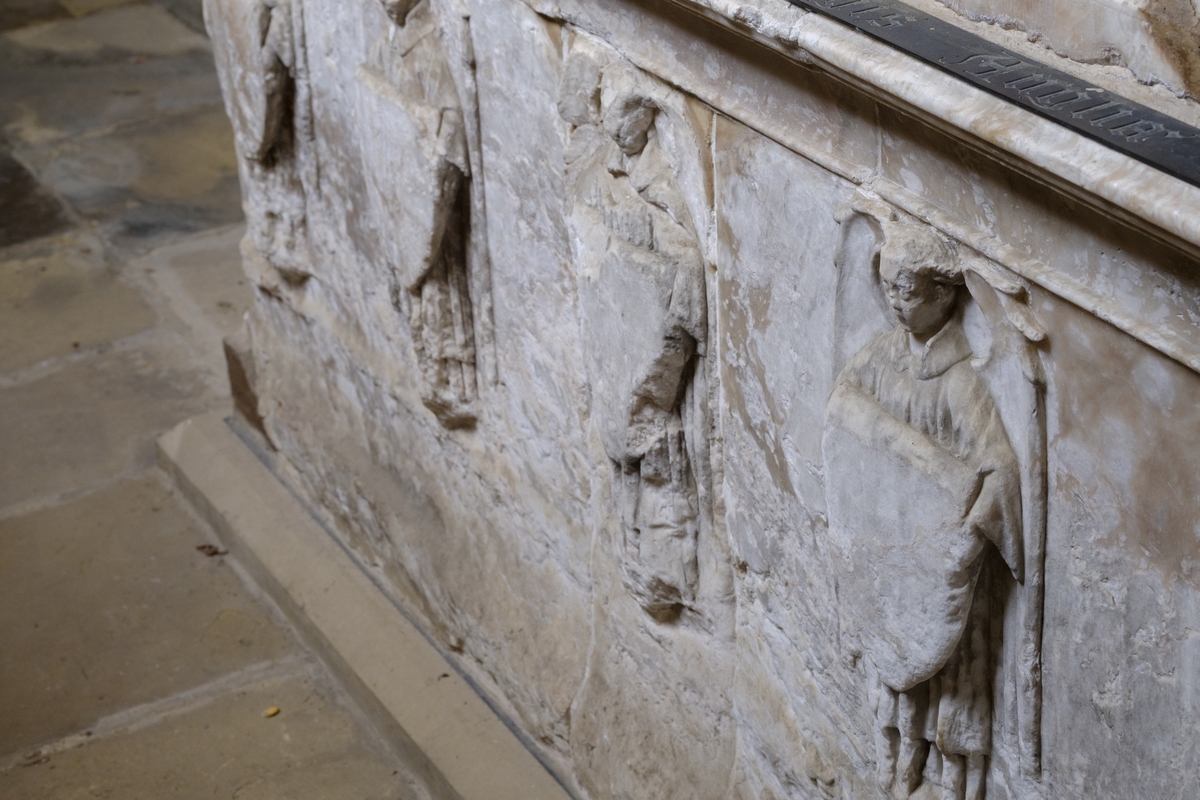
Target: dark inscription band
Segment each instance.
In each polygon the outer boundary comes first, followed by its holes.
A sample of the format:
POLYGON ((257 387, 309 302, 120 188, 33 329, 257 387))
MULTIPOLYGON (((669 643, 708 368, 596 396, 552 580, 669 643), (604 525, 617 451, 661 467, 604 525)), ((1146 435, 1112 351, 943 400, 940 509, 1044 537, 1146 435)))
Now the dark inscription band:
POLYGON ((1200 131, 1171 117, 1107 91, 1090 86, 1075 77, 1019 55, 896 0, 789 0, 793 5, 828 16, 963 79, 980 88, 1021 105, 1038 114, 1192 184, 1200 187, 1200 131))

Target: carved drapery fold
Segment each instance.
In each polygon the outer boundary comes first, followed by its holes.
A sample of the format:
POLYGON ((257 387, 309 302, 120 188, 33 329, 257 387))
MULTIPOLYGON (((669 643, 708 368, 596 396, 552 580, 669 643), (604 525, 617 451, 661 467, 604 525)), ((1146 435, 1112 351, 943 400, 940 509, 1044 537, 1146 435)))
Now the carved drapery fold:
POLYGON ((698 576, 696 552, 701 502, 695 460, 704 449, 696 439, 699 429, 687 399, 707 338, 704 259, 696 216, 679 184, 697 171, 698 141, 680 97, 650 76, 581 38, 568 56, 559 101, 559 112, 572 127, 566 157, 571 229, 578 280, 582 332, 592 397, 592 414, 613 469, 615 499, 622 526, 618 556, 625 587, 650 615, 666 621, 694 603, 698 576))
POLYGON ((863 658, 871 682, 881 784, 911 791, 925 778, 939 780, 948 798, 981 797, 987 758, 993 754, 993 727, 999 732, 1009 765, 1029 779, 1040 774, 1040 656, 1046 503, 1044 389, 1037 346, 1045 335, 1028 308, 1026 287, 1008 272, 864 192, 838 214, 844 232, 838 254, 837 384, 828 404, 825 443, 831 542, 838 574, 842 637, 852 661, 863 658), (904 322, 914 303, 929 305, 948 292, 957 296, 938 328, 919 337, 904 322), (888 302, 878 303, 885 287, 902 325, 884 333, 888 302), (925 239, 925 247, 888 246, 892 240, 925 239), (935 269, 921 260, 937 252, 945 262, 935 269), (991 652, 988 641, 1003 641, 1001 652, 991 652))
POLYGON ((360 141, 374 241, 374 257, 387 260, 393 277, 393 304, 408 322, 419 372, 422 402, 449 428, 468 428, 476 423, 477 373, 475 306, 471 276, 486 258, 473 229, 482 224, 482 202, 472 165, 470 130, 475 123, 473 103, 464 104, 463 95, 474 91, 466 77, 458 73, 448 41, 470 33, 455 30, 468 24, 465 17, 431 0, 392 2, 381 3, 390 24, 371 47, 367 62, 359 68, 358 120, 360 141))

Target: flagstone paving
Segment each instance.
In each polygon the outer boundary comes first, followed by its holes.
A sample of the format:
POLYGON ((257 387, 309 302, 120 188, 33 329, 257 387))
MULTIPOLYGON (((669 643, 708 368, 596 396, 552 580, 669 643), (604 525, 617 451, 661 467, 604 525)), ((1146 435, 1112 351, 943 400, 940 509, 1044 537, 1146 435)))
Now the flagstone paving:
POLYGON ((242 800, 405 800, 419 796, 397 758, 231 557, 223 553, 155 464, 156 436, 192 415, 231 407, 220 342, 237 331, 252 296, 240 268, 241 209, 231 131, 224 115, 198 0, 10 0, 0 4, 0 637, 0 800, 235 798, 242 800))
POLYGON ((6 210, 0 221, 0 247, 47 235, 66 228, 70 223, 65 210, 55 197, 37 182, 27 169, 8 153, 0 152, 0 206, 6 210))

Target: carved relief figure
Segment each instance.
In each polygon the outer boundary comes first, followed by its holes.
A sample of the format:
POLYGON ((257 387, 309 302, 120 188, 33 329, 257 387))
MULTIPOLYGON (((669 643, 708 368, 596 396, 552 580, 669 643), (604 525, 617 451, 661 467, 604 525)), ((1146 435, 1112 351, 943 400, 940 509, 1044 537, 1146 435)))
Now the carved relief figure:
POLYGON ((408 321, 421 374, 422 400, 447 428, 469 427, 476 422, 474 403, 477 393, 475 327, 470 283, 471 230, 473 211, 467 124, 437 13, 430 0, 380 0, 392 26, 375 44, 368 62, 360 70, 359 123, 369 207, 374 228, 375 257, 387 260, 394 279, 393 302, 408 321))
POLYGON ((697 358, 702 355, 706 334, 704 263, 694 217, 679 185, 681 152, 670 152, 669 134, 678 148, 687 128, 677 100, 666 88, 624 61, 613 61, 582 44, 568 63, 559 107, 564 118, 573 125, 566 158, 585 353, 592 393, 592 413, 613 469, 616 500, 621 519, 618 553, 625 587, 646 611, 660 620, 671 620, 694 601, 697 576, 697 537, 700 509, 695 462, 699 435, 689 405, 697 358))
POLYGON ((261 287, 274 294, 286 286, 301 286, 309 276, 307 229, 302 169, 296 153, 300 137, 309 138, 308 90, 303 52, 303 28, 300 5, 289 0, 254 0, 248 3, 231 0, 206 0, 215 56, 225 90, 227 109, 233 124, 248 218, 248 241, 254 246, 247 254, 247 267, 261 287))
POLYGON ((972 351, 962 325, 965 276, 952 249, 929 228, 894 223, 887 228, 879 263, 880 283, 899 325, 862 348, 842 370, 827 406, 825 446, 831 542, 838 561, 838 598, 843 630, 853 652, 865 661, 876 725, 879 782, 884 789, 907 797, 927 776, 940 783, 947 800, 981 799, 992 745, 993 677, 996 661, 991 627, 996 615, 989 586, 999 569, 1008 569, 1019 582, 1024 576, 1021 468, 988 386, 972 365, 972 351))

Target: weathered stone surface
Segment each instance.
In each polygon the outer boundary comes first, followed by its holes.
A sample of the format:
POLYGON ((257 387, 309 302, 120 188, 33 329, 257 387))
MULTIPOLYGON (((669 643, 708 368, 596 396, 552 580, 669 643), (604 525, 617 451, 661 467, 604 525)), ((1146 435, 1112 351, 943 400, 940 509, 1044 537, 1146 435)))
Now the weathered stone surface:
POLYGON ((1045 726, 1047 770, 1058 778, 1061 793, 1083 796, 1103 787, 1115 797, 1144 791, 1163 797, 1186 798, 1191 791, 1179 777, 1200 775, 1200 757, 1192 744, 1199 714, 1188 687, 1197 670, 1195 576, 1198 531, 1194 498, 1197 452, 1188 444, 1198 427, 1194 374, 1127 336, 1116 336, 1102 323, 1041 292, 1035 301, 1040 317, 1065 335, 1050 357, 1055 367, 1049 398, 1051 498, 1047 557, 1045 726), (1127 771, 1128 760, 1168 765, 1153 771, 1127 771))
POLYGON ((132 286, 123 282, 102 261, 102 245, 92 237, 74 236, 61 239, 22 256, 12 251, 0 265, 0 373, 96 347, 140 332, 156 324, 155 314, 132 286))
POLYGON ((0 12, 0 30, 7 30, 22 27, 29 24, 68 16, 68 10, 57 0, 13 0, 6 2, 0 12))
POLYGON ((209 798, 215 794, 247 800, 408 800, 417 797, 388 757, 378 752, 361 734, 351 716, 310 676, 302 672, 252 682, 219 698, 203 698, 155 719, 141 720, 75 748, 30 759, 32 766, 16 765, 0 772, 0 794, 37 800, 95 796, 209 798), (278 716, 264 719, 265 708, 280 707, 278 716))
POLYGON ((836 273, 827 255, 837 248, 838 226, 823 204, 846 201, 853 187, 738 124, 717 121, 716 201, 720 207, 758 206, 764 213, 720 219, 717 303, 720 338, 721 429, 724 437, 726 521, 738 569, 739 618, 738 633, 738 731, 740 759, 737 775, 738 797, 785 796, 798 785, 815 793, 818 783, 833 781, 846 796, 867 791, 865 779, 870 770, 865 731, 857 710, 866 706, 863 690, 841 669, 836 648, 837 617, 833 576, 827 558, 825 498, 821 480, 821 420, 833 380, 834 302, 836 273), (843 700, 829 709, 815 702, 823 687, 843 700), (850 731, 861 744, 849 749, 842 744, 850 731))
POLYGON ((239 222, 242 215, 237 193, 236 166, 230 142, 229 123, 219 109, 209 107, 97 135, 21 148, 20 152, 40 178, 74 206, 82 216, 100 222, 118 243, 132 245, 160 240, 167 234, 189 232, 239 222))
POLYGON ((186 364, 181 346, 164 333, 149 338, 142 346, 119 348, 92 358, 59 362, 47 373, 23 374, 0 385, 0 440, 5 441, 6 457, 0 460, 0 508, 52 498, 63 493, 112 481, 119 476, 136 474, 155 463, 154 438, 178 422, 212 406, 220 397, 205 373, 186 364))
POLYGON ((4 218, 0 223, 0 247, 48 235, 62 230, 69 225, 69 220, 60 202, 42 187, 24 167, 6 151, 0 151, 0 202, 5 210, 4 218))
POLYGON ((93 14, 87 13, 94 10, 81 4, 75 8, 68 8, 78 19, 64 20, 29 26, 7 33, 5 38, 26 48, 47 51, 62 55, 93 55, 107 49, 157 56, 170 56, 208 47, 205 39, 184 25, 162 8, 149 4, 109 9, 93 14))
POLYGON ((1123 798, 1150 786, 1157 797, 1187 798, 1200 756, 1187 676, 1200 665, 1191 645, 1196 511, 1186 479, 1200 393, 1196 230, 1163 198, 1195 196, 1173 182, 1153 197, 1151 175, 1060 130, 1038 138, 1024 111, 969 92, 841 27, 776 0, 607 0, 246 3, 209 0, 209 22, 237 143, 248 221, 244 267, 257 289, 249 327, 258 410, 295 486, 322 508, 343 540, 541 747, 568 784, 584 798, 766 797, 1123 798), (473 395, 444 379, 448 363, 474 375, 473 395), (1128 765, 1128 753, 1165 765, 1151 777, 1128 765))
POLYGON ((194 358, 205 365, 213 377, 226 372, 222 341, 243 332, 244 316, 254 302, 250 283, 241 269, 240 243, 244 236, 244 226, 236 225, 182 237, 131 261, 121 269, 122 275, 155 299, 166 313, 164 322, 186 339, 194 358))
POLYGON ((1061 56, 1085 63, 1118 65, 1129 69, 1143 82, 1164 82, 1174 91, 1195 96, 1200 84, 1200 65, 1195 54, 1200 37, 1200 21, 1193 3, 1177 0, 1153 0, 1147 3, 1128 0, 1080 0, 1076 2, 1034 2, 998 3, 991 0, 937 0, 965 17, 1020 31, 1029 39, 1061 56))
POLYGON ((236 669, 279 657, 293 648, 287 636, 248 595, 228 566, 195 550, 207 540, 152 476, 121 485, 64 506, 0 521, 0 594, 6 645, 0 658, 0 703, 6 721, 0 736, 0 753, 6 755, 86 728, 108 713, 199 686, 236 669), (50 605, 37 601, 52 584, 62 596, 50 605))
POLYGON ((204 106, 220 105, 220 90, 212 71, 211 54, 200 49, 177 56, 151 59, 75 60, 67 57, 35 58, 27 50, 7 42, 0 45, 5 62, 6 81, 0 87, 0 115, 6 134, 16 147, 44 144, 115 127, 145 121, 159 115, 178 113, 204 106))

